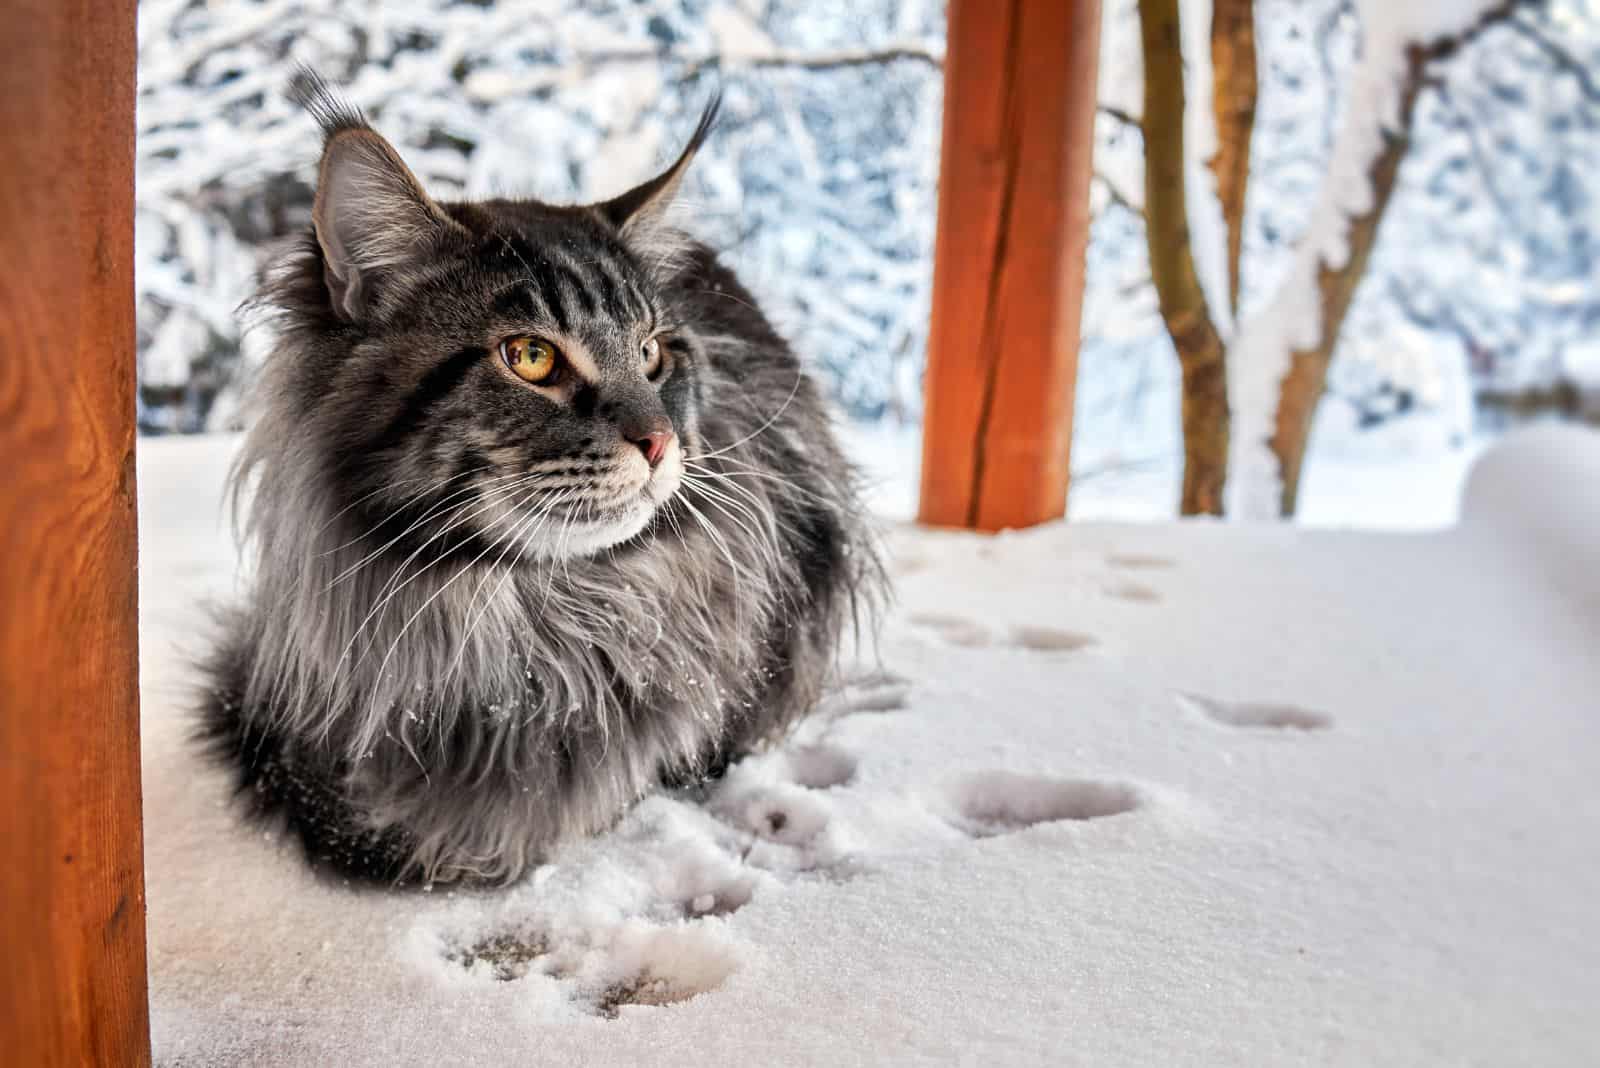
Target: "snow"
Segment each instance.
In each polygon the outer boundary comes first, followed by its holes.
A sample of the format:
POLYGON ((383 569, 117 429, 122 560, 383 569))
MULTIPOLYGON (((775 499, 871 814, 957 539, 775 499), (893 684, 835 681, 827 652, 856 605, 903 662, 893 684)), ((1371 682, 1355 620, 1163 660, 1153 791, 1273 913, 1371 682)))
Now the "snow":
POLYGON ((203 599, 229 590, 235 567, 217 492, 233 440, 208 436, 140 441, 142 692, 152 1027, 160 1065, 529 1063, 874 1064, 1590 1063, 1600 957, 1600 789, 1600 661, 1592 653, 1600 612, 1600 434, 1553 427, 1508 438, 1474 468, 1457 528, 1416 535, 1348 534, 1274 525, 1065 523, 991 537, 890 527, 900 599, 879 650, 792 740, 739 766, 705 794, 651 797, 605 836, 567 848, 521 885, 497 892, 374 892, 315 881, 284 839, 240 824, 222 779, 185 744, 191 655, 204 636, 203 599))
MULTIPOLYGON (((1317 458, 1304 474, 1296 523, 1309 528, 1398 532, 1436 530, 1453 526, 1459 518, 1462 490, 1472 463, 1491 442, 1487 436, 1465 434, 1448 419, 1413 417, 1363 431, 1352 429, 1346 407, 1330 405, 1320 414, 1313 430, 1312 449, 1317 458)), ((1182 449, 1174 440, 1166 450, 1118 452, 1119 445, 1148 448, 1155 434, 1142 435, 1140 425, 1116 424, 1106 419, 1080 424, 1075 434, 1074 463, 1067 510, 1070 519, 1125 522, 1160 522, 1173 516, 1181 479, 1182 449), (1120 425, 1121 435, 1102 433, 1120 425)), ((848 432, 853 456, 866 474, 869 501, 876 512, 899 521, 915 518, 921 446, 918 428, 879 423, 851 425, 848 432)), ((1079 418, 1083 420, 1085 398, 1080 395, 1079 418)))

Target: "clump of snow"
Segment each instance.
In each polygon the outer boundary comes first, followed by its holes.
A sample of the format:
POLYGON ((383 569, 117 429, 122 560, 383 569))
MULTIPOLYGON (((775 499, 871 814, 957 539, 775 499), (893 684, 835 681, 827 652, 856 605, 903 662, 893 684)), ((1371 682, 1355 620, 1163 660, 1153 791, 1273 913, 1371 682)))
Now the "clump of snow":
POLYGON ((1467 530, 1519 547, 1530 555, 1530 566, 1544 574, 1563 596, 1587 602, 1592 613, 1600 619, 1600 537, 1600 481, 1593 476, 1600 467, 1600 435, 1568 426, 1548 425, 1522 430, 1485 455, 1474 468, 1466 486, 1462 523, 1467 530))
POLYGON ((158 1065, 533 1063, 1192 1063, 1587 1063, 1592 1056, 1594 980, 1600 974, 1599 727, 1596 723, 1600 435, 1569 430, 1524 435, 1487 454, 1472 478, 1461 528, 1414 536, 1333 534, 1276 526, 1059 524, 989 537, 894 528, 889 541, 901 597, 876 662, 857 665, 800 731, 703 789, 649 797, 608 833, 563 849, 522 883, 503 890, 372 891, 316 880, 289 840, 240 822, 223 777, 188 742, 189 660, 204 630, 202 599, 229 590, 236 566, 218 500, 232 438, 149 439, 140 444, 141 670, 152 1028, 158 1065))

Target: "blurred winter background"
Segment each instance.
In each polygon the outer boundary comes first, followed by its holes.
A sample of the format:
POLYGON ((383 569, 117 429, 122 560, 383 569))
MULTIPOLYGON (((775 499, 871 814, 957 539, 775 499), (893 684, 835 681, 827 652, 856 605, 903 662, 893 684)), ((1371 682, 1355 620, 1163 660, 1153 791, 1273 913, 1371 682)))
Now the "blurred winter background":
MULTIPOLYGON (((285 96, 296 63, 310 64, 344 87, 438 195, 520 192, 558 201, 608 196, 630 185, 674 152, 712 91, 724 92, 724 121, 696 165, 690 189, 700 234, 724 251, 827 383, 894 507, 909 508, 914 482, 939 149, 944 10, 940 0, 623 0, 575 4, 545 0, 144 0, 139 6, 138 214, 139 426, 149 434, 231 430, 240 424, 240 396, 268 339, 241 331, 237 308, 279 242, 309 222, 317 132, 285 96)), ((1487 439, 1522 420, 1600 416, 1600 0, 1523 4, 1436 70, 1417 108, 1413 146, 1343 333, 1314 435, 1299 517, 1305 522, 1384 527, 1428 526, 1452 520, 1463 470, 1487 439)), ((1139 83, 1138 33, 1130 0, 1106 0, 1091 237, 1073 453, 1073 517, 1159 518, 1174 515, 1181 458, 1177 362, 1155 305, 1138 202, 1141 141, 1122 116, 1139 83)), ((1242 314, 1271 294, 1321 184, 1361 34, 1351 0, 1256 0, 1261 83, 1246 215, 1242 314)))

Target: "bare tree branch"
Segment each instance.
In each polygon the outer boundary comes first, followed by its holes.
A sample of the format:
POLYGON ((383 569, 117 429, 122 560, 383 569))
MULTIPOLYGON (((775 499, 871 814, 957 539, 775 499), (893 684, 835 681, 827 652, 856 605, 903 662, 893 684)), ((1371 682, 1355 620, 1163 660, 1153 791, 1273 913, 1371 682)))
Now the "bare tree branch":
POLYGON ((685 76, 693 76, 710 69, 793 69, 813 71, 881 65, 904 61, 920 63, 935 69, 943 69, 944 53, 931 45, 912 43, 873 49, 822 51, 784 51, 718 54, 685 54, 666 49, 615 49, 581 53, 560 62, 580 66, 634 63, 683 64, 685 76))
POLYGON ((1536 45, 1556 67, 1575 78, 1585 98, 1594 103, 1600 103, 1600 87, 1590 66, 1545 34, 1541 28, 1519 18, 1511 18, 1506 21, 1507 27, 1536 45))
POLYGON ((1093 176, 1105 189, 1109 199, 1112 203, 1139 218, 1144 219, 1144 210, 1125 194, 1109 176, 1102 172, 1096 171, 1093 176))
POLYGON ((1509 231, 1515 233, 1521 230, 1509 199, 1501 190, 1490 162, 1489 156, 1483 146, 1477 129, 1471 118, 1457 104, 1447 85, 1442 82, 1436 86, 1439 102, 1453 119, 1451 125, 1460 130, 1466 137, 1470 154, 1478 171, 1484 188, 1502 221, 1506 223, 1509 231))
POLYGON ((1097 108, 1097 113, 1112 119, 1124 126, 1142 134, 1143 126, 1141 119, 1122 109, 1111 105, 1099 104, 1097 108))

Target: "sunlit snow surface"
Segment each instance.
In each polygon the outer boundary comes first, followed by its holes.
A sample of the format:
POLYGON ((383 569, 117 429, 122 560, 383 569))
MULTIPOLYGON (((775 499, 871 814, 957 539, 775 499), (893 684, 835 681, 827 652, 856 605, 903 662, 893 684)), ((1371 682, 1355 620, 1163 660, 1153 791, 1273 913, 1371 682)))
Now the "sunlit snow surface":
POLYGON ((1600 437, 1551 429, 1497 445, 1472 474, 1461 527, 1422 535, 1343 534, 1274 526, 1065 524, 990 538, 889 528, 899 598, 880 648, 794 737, 702 793, 650 797, 608 835, 566 849, 522 884, 501 892, 372 892, 314 881, 289 841, 240 824, 223 782, 185 744, 192 653, 204 634, 203 597, 228 591, 235 568, 217 497, 231 442, 218 438, 142 441, 140 454, 142 671, 152 1020, 157 1063, 173 1065, 636 1064, 1591 1064, 1600 954, 1600 656, 1600 437))

